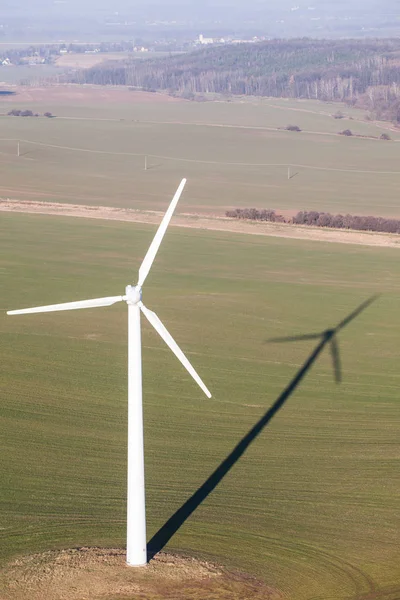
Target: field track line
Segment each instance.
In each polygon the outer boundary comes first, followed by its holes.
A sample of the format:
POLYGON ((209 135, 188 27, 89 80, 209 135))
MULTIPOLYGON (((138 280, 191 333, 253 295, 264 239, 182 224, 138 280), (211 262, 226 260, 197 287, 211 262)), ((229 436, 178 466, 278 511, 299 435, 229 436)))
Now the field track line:
MULTIPOLYGON (((192 122, 170 121, 138 121, 138 123, 149 124, 175 125, 198 126, 220 128, 226 128, 263 131, 286 133, 290 133, 283 127, 271 127, 265 126, 230 124, 210 123, 192 122)), ((333 132, 310 130, 301 129, 301 133, 323 136, 337 137, 340 133, 333 132)), ((372 136, 353 134, 352 139, 361 139, 373 141, 381 141, 379 138, 372 136)), ((373 125, 373 120, 368 124, 373 125)), ((70 117, 61 117, 65 119, 70 117)), ((397 130, 391 129, 394 131, 399 132, 397 130)), ((399 140, 391 140, 396 142, 399 140)))
MULTIPOLYGON (((84 117, 70 116, 58 116, 58 120, 92 121, 105 122, 118 122, 161 125, 174 125, 204 127, 232 129, 237 129, 285 133, 289 132, 283 127, 271 127, 265 126, 215 123, 201 122, 175 121, 146 120, 119 118, 84 117)), ((301 133, 322 136, 338 137, 339 133, 333 132, 301 129, 301 133)), ((380 125, 378 121, 371 121, 366 124, 397 133, 400 131, 392 127, 385 126, 384 124, 380 125)), ((354 134, 352 139, 361 139, 380 142, 381 141, 378 137, 371 135, 360 135, 354 134)), ((303 110, 303 112, 311 112, 312 114, 323 115, 325 113, 315 113, 312 111, 303 110)), ((361 119, 352 119, 357 122, 364 123, 361 119)), ((303 109, 296 109, 292 108, 291 110, 299 111, 303 109)), ((0 116, 5 117, 8 116, 3 113, 0 116)), ((392 142, 400 142, 400 140, 396 139, 392 142)))
MULTIPOLYGON (((174 121, 146 120, 122 118, 89 117, 67 116, 58 116, 57 120, 89 121, 100 122, 118 122, 163 125, 174 125, 221 128, 232 129, 255 130, 262 131, 288 133, 286 129, 282 127, 274 127, 251 125, 242 125, 238 124, 180 121, 174 121)), ((399 130, 384 123, 377 121, 371 121, 366 123, 364 120, 352 118, 352 120, 361 123, 378 128, 394 132, 399 134, 399 130)), ((337 137, 340 133, 334 132, 301 129, 301 133, 323 136, 332 136, 337 137)), ((381 141, 378 137, 371 135, 360 135, 354 134, 352 138, 374 141, 381 141)), ((310 113, 321 116, 329 116, 329 113, 310 111, 305 109, 287 108, 287 110, 310 113)), ((284 108, 268 104, 268 106, 280 109, 284 108)), ((2 112, 0 116, 5 117, 8 115, 2 112)), ((400 142, 400 140, 396 139, 392 142, 400 142)), ((351 120, 345 118, 344 120, 351 120)))
POLYGON ((253 163, 216 161, 193 159, 152 154, 123 152, 115 152, 103 150, 95 150, 91 149, 50 144, 26 139, 6 138, 0 138, 0 142, 21 142, 38 146, 64 150, 94 154, 118 156, 144 157, 181 162, 199 164, 206 164, 224 166, 264 167, 286 167, 301 168, 311 170, 335 172, 380 175, 400 175, 400 171, 358 170, 360 169, 344 169, 311 165, 307 165, 295 163, 253 163))
MULTIPOLYGON (((380 247, 400 248, 400 235, 390 234, 339 230, 290 225, 286 224, 244 222, 212 215, 184 214, 175 215, 171 225, 178 227, 190 228, 238 234, 248 234, 311 241, 342 243, 380 247)), ((6 198, 8 200, 0 199, 0 212, 12 212, 96 219, 151 224, 158 225, 164 213, 156 211, 144 211, 103 206, 94 206, 23 200, 6 198)))

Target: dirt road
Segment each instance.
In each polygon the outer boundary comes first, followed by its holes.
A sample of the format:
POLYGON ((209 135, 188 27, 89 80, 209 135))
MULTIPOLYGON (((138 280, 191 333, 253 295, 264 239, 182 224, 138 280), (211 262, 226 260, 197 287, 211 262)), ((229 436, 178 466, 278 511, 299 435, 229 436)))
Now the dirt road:
MULTIPOLYGON (((202 215, 182 213, 174 216, 171 225, 181 227, 245 234, 269 236, 303 240, 353 244, 371 246, 400 248, 400 236, 395 234, 349 231, 317 228, 276 223, 266 223, 243 221, 210 215, 202 215)), ((163 213, 155 211, 144 211, 102 206, 91 206, 35 201, 24 201, 8 198, 0 200, 0 211, 75 217, 100 219, 153 224, 159 224, 163 213)))

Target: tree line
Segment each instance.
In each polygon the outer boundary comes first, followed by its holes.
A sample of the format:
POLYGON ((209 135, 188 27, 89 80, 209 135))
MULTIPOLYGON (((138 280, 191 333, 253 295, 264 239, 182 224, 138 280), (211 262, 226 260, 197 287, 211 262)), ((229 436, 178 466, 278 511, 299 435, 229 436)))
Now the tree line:
POLYGON ((400 234, 400 220, 369 216, 347 215, 338 214, 334 215, 325 212, 311 211, 301 211, 291 218, 286 218, 273 210, 265 209, 246 208, 242 209, 238 208, 232 210, 226 211, 226 216, 230 218, 261 221, 284 223, 299 225, 305 225, 317 227, 325 227, 337 229, 349 229, 361 231, 368 231, 400 234))
MULTIPOLYGON (((17 109, 13 109, 7 113, 8 116, 23 117, 37 117, 42 116, 38 113, 34 113, 32 110, 28 109, 23 110, 17 109)), ((46 112, 42 115, 47 118, 52 118, 55 116, 50 112, 46 112)))
POLYGON ((400 39, 331 40, 293 39, 267 41, 255 44, 235 44, 205 48, 188 53, 143 61, 129 59, 123 62, 111 62, 75 73, 70 80, 76 83, 83 83, 107 85, 125 85, 152 91, 160 90, 190 98, 203 94, 245 95, 315 99, 330 101, 342 101, 368 109, 386 118, 400 122, 400 39))

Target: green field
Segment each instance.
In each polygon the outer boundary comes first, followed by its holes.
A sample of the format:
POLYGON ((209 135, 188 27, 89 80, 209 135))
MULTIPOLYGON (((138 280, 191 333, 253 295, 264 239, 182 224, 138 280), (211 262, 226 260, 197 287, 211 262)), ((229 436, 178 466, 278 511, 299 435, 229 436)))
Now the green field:
MULTIPOLYGON (((397 250, 289 240, 171 228, 146 284, 145 305, 155 310, 193 362, 215 397, 208 401, 147 324, 143 324, 148 531, 149 538, 204 481, 282 392, 314 347, 313 342, 274 345, 265 342, 266 338, 318 331, 333 326, 373 293, 382 296, 341 333, 340 340, 345 379, 340 387, 333 383, 329 353, 325 352, 306 379, 210 496, 205 500, 172 539, 168 547, 257 574, 292 600, 396 600, 399 596, 399 443, 398 363, 400 270, 397 250)), ((52 217, 0 214, 1 332, 1 359, 0 548, 2 564, 14 556, 54 548, 83 545, 124 546, 125 529, 126 433, 126 311, 123 306, 58 314, 6 317, 4 310, 121 293, 129 281, 135 282, 137 269, 154 232, 155 227, 52 217)), ((44 122, 42 135, 51 138, 50 127, 63 128, 64 134, 77 135, 65 122, 44 122)), ((165 208, 169 199, 156 185, 165 208)), ((95 140, 82 138, 82 143, 95 145, 95 140)))
POLYGON ((136 102, 129 103, 85 101, 85 91, 79 101, 61 103, 51 99, 51 88, 48 102, 11 103, 0 99, 0 113, 6 114, 12 107, 29 108, 42 114, 47 110, 58 116, 54 119, 28 119, 0 116, 0 197, 24 200, 39 200, 148 209, 161 209, 165 192, 171 190, 184 175, 190 179, 182 211, 223 214, 227 208, 249 206, 282 210, 313 210, 400 217, 398 145, 400 132, 390 132, 393 142, 361 138, 346 138, 335 133, 348 127, 360 135, 379 136, 384 130, 373 123, 361 122, 363 112, 341 107, 350 119, 334 120, 331 115, 341 106, 314 102, 299 102, 274 99, 250 102, 136 102), (301 134, 273 130, 289 123, 298 124, 303 130, 301 134), (21 157, 17 158, 17 140, 21 140, 21 157), (287 178, 287 165, 291 165, 292 179, 287 178), (148 156, 148 171, 144 170, 144 155, 148 156))

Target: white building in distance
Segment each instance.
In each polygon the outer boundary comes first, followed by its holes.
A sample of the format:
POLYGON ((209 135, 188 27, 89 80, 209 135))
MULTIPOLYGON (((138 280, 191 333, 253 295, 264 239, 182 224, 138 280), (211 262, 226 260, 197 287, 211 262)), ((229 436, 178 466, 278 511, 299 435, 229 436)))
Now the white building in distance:
POLYGON ((206 38, 202 35, 204 34, 200 34, 198 39, 198 43, 205 45, 209 44, 213 44, 214 43, 214 39, 212 38, 206 38))

